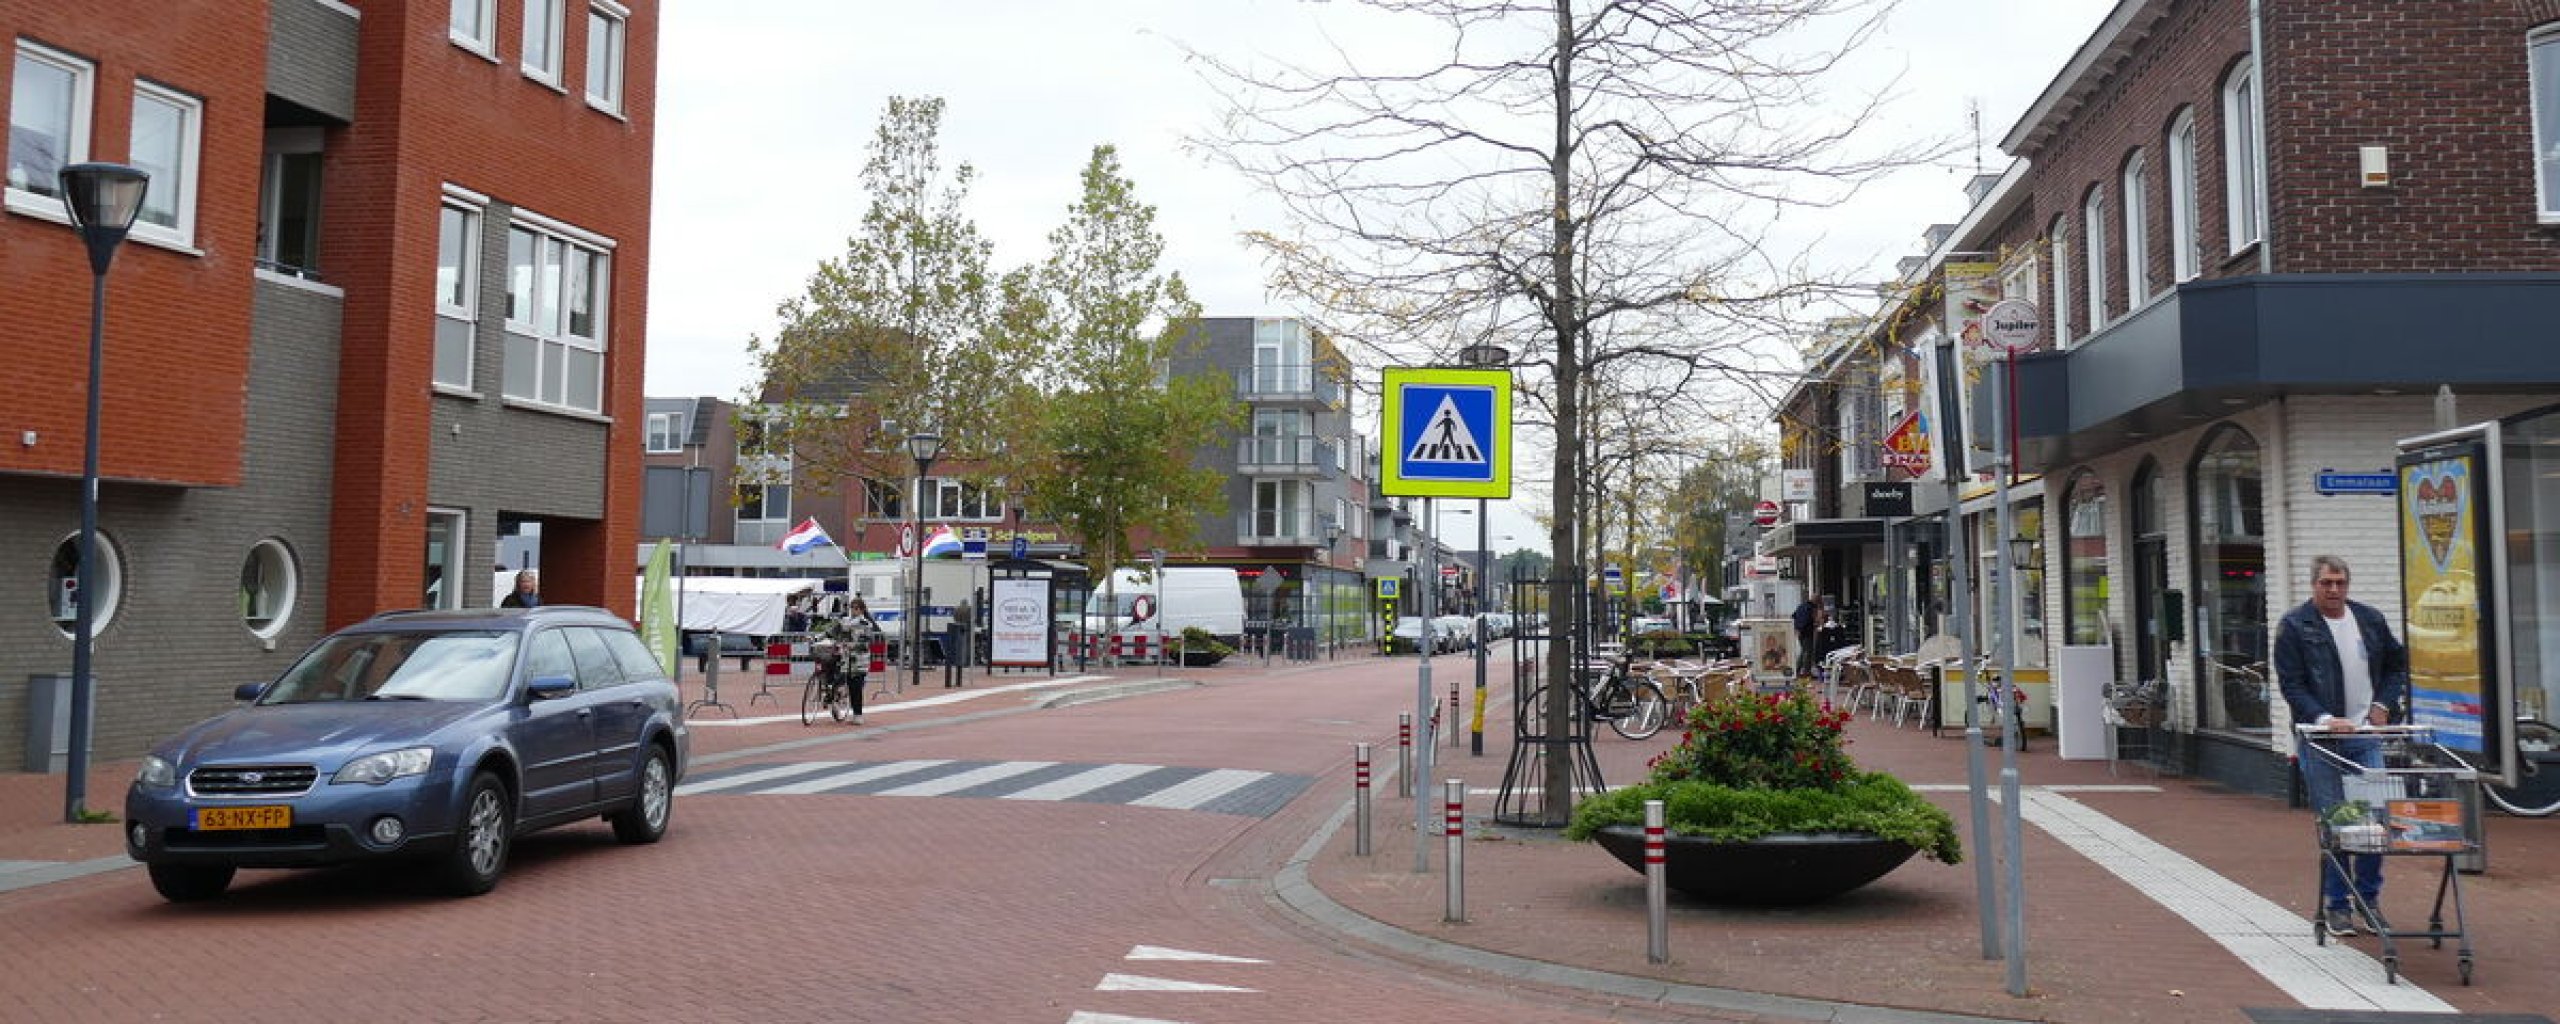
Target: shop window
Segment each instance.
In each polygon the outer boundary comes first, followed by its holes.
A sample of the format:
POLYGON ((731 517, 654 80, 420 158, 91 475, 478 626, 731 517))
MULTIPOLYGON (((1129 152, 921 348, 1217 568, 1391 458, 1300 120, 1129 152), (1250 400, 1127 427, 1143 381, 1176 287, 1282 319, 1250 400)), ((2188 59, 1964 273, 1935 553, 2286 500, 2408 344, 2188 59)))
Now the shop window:
POLYGON ((2269 667, 2263 485, 2259 444, 2244 430, 2226 424, 2208 437, 2191 468, 2190 512, 2195 546, 2195 658, 2200 721, 2208 729, 2264 735, 2270 731, 2272 682, 2269 667))
POLYGON ((2084 470, 2074 476, 2065 493, 2066 516, 2062 550, 2066 591, 2063 604, 2066 643, 2079 646, 2110 643, 2107 613, 2110 586, 2108 549, 2105 529, 2107 500, 2104 487, 2095 474, 2084 470))
POLYGON ((2140 680, 2164 680, 2171 621, 2182 621, 2182 612, 2173 607, 2166 558, 2168 510, 2157 461, 2146 458, 2135 472, 2129 493, 2130 534, 2132 538, 2133 612, 2136 643, 2136 668, 2140 680))

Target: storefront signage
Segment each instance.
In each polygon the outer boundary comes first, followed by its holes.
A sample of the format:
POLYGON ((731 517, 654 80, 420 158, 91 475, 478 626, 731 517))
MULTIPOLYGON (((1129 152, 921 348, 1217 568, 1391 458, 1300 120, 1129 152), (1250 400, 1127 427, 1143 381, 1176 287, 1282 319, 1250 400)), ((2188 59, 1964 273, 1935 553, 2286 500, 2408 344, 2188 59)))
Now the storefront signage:
POLYGON ((1911 487, 1908 483, 1886 483, 1868 482, 1863 484, 1863 506, 1865 515, 1871 517, 1907 517, 1913 514, 1913 499, 1911 487))
POLYGON ((2397 475, 2387 471, 2365 472, 2340 472, 2324 469, 2315 475, 2315 492, 2325 495, 2355 494, 2366 495, 2390 495, 2398 493, 2397 475))
POLYGON ((2032 350, 2036 345, 2041 327, 2039 311, 2033 302, 2020 298, 2008 298, 1993 304, 1983 318, 1983 339, 1993 349, 2009 355, 2016 355, 2032 350))
POLYGON ((1778 524, 1781 508, 1775 501, 1763 500, 1755 504, 1752 521, 1755 526, 1768 527, 1778 524))
POLYGON ((1813 470, 1791 468, 1782 470, 1781 499, 1790 502, 1809 502, 1815 499, 1815 479, 1813 470))
POLYGON ((1882 463, 1889 468, 1902 470, 1913 476, 1926 475, 1931 465, 1931 439, 1925 423, 1919 412, 1915 411, 1905 417, 1884 439, 1882 463))
POLYGON ((2413 723, 2435 729, 2435 740, 2457 750, 2485 754, 2483 770, 2494 776, 2504 771, 2506 698, 2493 669, 2500 657, 2497 631, 2483 610, 2488 591, 2483 572, 2495 553, 2486 513, 2488 467, 2494 460, 2495 432, 2484 438, 2462 440, 2404 453, 2397 460, 2400 556, 2410 681, 2410 707, 2413 723))

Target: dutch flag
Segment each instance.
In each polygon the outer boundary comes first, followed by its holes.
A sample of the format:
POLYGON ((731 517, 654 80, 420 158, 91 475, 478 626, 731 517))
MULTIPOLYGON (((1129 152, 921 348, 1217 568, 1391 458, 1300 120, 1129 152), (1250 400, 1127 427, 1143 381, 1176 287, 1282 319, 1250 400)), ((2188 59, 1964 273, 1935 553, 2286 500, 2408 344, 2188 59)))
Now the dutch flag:
POLYGON ((810 517, 779 540, 774 546, 791 554, 799 554, 821 545, 834 546, 834 542, 814 517, 810 517))
POLYGON ((947 526, 940 526, 930 535, 923 547, 922 555, 927 558, 946 557, 956 557, 962 552, 963 546, 961 539, 947 526))

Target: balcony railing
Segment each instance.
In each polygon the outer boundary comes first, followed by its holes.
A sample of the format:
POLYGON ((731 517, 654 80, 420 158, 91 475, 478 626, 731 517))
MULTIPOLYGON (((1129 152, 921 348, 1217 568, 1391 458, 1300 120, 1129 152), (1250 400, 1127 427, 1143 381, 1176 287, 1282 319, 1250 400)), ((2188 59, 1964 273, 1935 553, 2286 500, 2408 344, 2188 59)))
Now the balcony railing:
POLYGON ((1266 435, 1240 438, 1237 447, 1236 464, 1240 472, 1263 475, 1304 475, 1329 474, 1330 464, 1325 461, 1326 448, 1321 439, 1312 435, 1266 435))
POLYGON ((1294 546, 1313 547, 1323 545, 1323 540, 1310 523, 1290 521, 1295 517, 1272 514, 1248 514, 1236 518, 1237 544, 1251 546, 1294 546))
POLYGON ((1325 374, 1321 368, 1313 365, 1265 365, 1236 370, 1236 397, 1249 402, 1278 403, 1308 403, 1330 408, 1339 406, 1342 396, 1342 384, 1325 374))

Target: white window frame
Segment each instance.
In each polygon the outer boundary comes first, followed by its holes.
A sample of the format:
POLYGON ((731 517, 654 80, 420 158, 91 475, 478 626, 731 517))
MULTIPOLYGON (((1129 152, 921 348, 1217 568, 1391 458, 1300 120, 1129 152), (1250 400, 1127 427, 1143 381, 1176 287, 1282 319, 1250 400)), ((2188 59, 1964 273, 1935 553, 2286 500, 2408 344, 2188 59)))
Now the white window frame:
POLYGON ((626 85, 629 11, 620 4, 605 0, 591 0, 588 7, 586 68, 584 92, 588 104, 595 109, 618 116, 623 112, 626 85))
POLYGON ((435 306, 439 336, 435 363, 431 373, 436 386, 469 391, 476 376, 478 291, 483 210, 479 206, 448 195, 439 207, 439 243, 437 268, 441 275, 444 214, 449 210, 463 216, 461 264, 457 269, 461 291, 458 304, 453 295, 438 282, 435 306), (447 380, 441 374, 445 323, 460 324, 465 339, 460 380, 447 380))
POLYGON ((2147 175, 2144 163, 2145 154, 2137 149, 2125 162, 2122 173, 2123 264, 2125 273, 2126 309, 2128 314, 2149 300, 2147 233, 2147 175))
POLYGON ((454 44, 486 58, 495 59, 495 42, 496 0, 452 0, 449 18, 449 37, 454 44), (464 25, 464 14, 471 13, 479 26, 479 33, 475 36, 464 25))
POLYGON ((2071 323, 2072 316, 2069 223, 2066 217, 2057 215, 2051 223, 2048 233, 2052 268, 2052 301, 2051 318, 2056 348, 2066 348, 2074 338, 2071 323))
POLYGON ((530 342, 534 376, 528 382, 502 372, 501 393, 511 400, 593 414, 602 414, 604 374, 609 354, 613 241, 518 208, 509 225, 507 265, 509 303, 505 323, 510 350, 530 342), (571 334, 569 306, 559 293, 570 277, 568 257, 572 252, 591 256, 593 269, 589 285, 592 309, 590 335, 571 334), (592 384, 597 403, 591 407, 571 400, 567 368, 578 353, 593 353, 596 366, 592 384), (514 257, 514 240, 519 233, 529 236, 533 245, 531 265, 520 271, 514 257), (546 270, 546 256, 556 251, 562 261, 546 270), (552 379, 555 365, 561 379, 552 379), (519 287, 526 291, 517 303, 519 287))
POLYGON ((428 601, 425 592, 421 592, 421 602, 432 608, 457 609, 464 607, 465 567, 472 561, 468 558, 469 526, 468 510, 431 505, 427 510, 429 543, 421 546, 427 550, 433 550, 433 535, 440 531, 444 534, 445 556, 441 565, 429 565, 442 570, 441 587, 433 601, 428 601))
POLYGON ((2168 134, 2167 158, 2168 170, 2167 196, 2169 204, 2173 282, 2182 282, 2196 277, 2200 271, 2196 198, 2197 156, 2193 108, 2184 108, 2174 120, 2168 134))
POLYGON ((161 104, 173 110, 179 118, 177 167, 157 170, 144 165, 129 147, 129 162, 151 173, 144 213, 148 213, 151 200, 158 197, 170 198, 173 224, 162 225, 139 215, 128 232, 132 239, 183 249, 192 249, 197 186, 201 156, 203 100, 149 80, 136 79, 131 124, 138 126, 145 103, 161 104))
MULTIPOLYGON (((281 258, 284 177, 287 163, 297 157, 317 157, 325 147, 325 133, 316 126, 270 126, 267 132, 262 154, 259 222, 257 258, 262 269, 312 279, 319 278, 320 268, 304 263, 286 264, 281 258)), ((311 226, 307 263, 315 265, 318 230, 316 222, 311 226)))
POLYGON ((741 481, 736 485, 741 494, 735 518, 740 543, 763 543, 781 535, 775 532, 771 537, 758 536, 756 540, 748 541, 748 535, 755 535, 778 528, 785 531, 792 525, 792 486, 788 482, 760 483, 741 481), (759 515, 749 517, 750 507, 743 494, 749 489, 758 491, 753 510, 759 515))
MULTIPOLYGON (((121 606, 124 588, 122 551, 111 535, 101 529, 96 535, 94 548, 98 561, 92 576, 100 597, 92 612, 92 632, 102 632, 114 619, 121 606)), ((48 569, 47 607, 52 611, 54 627, 67 639, 76 632, 77 605, 70 600, 79 567, 74 563, 71 574, 55 575, 48 569)), ((52 550, 57 557, 65 547, 72 548, 76 558, 79 535, 73 532, 58 539, 52 550)))
POLYGON ((290 622, 298 597, 299 571, 291 548, 278 538, 269 536, 253 545, 244 560, 241 598, 243 625, 255 636, 263 640, 273 640, 290 622), (252 572, 257 574, 256 587, 250 585, 252 572))
POLYGON ((554 88, 559 88, 563 79, 565 60, 564 22, 568 0, 524 0, 523 38, 520 43, 522 69, 525 75, 554 88), (537 38, 544 42, 547 63, 536 63, 533 43, 537 38))
POLYGON ((2228 252, 2236 255, 2259 243, 2266 228, 2263 189, 2265 168, 2258 157, 2264 127, 2257 122, 2257 80, 2254 57, 2241 62, 2226 78, 2221 92, 2224 118, 2224 158, 2228 252))
MULTIPOLYGON (((18 90, 16 83, 18 62, 30 60, 69 72, 73 78, 70 122, 66 127, 66 144, 60 167, 88 161, 93 123, 93 94, 97 83, 94 63, 25 39, 18 39, 12 66, 12 129, 16 124, 14 105, 18 90)), ((6 163, 0 163, 0 180, 6 182, 5 204, 9 209, 67 224, 70 218, 59 195, 48 195, 19 186, 6 163)), ((5 149, 0 149, 0 162, 9 159, 5 149)))
POLYGON ((2530 33, 2527 38, 2530 109, 2534 127, 2534 167, 2538 201, 2537 205, 2538 221, 2543 224, 2560 224, 2560 25, 2552 25, 2530 33))
POLYGON ((644 432, 644 451, 649 454, 662 454, 681 453, 684 440, 679 433, 678 413, 648 413, 646 417, 646 428, 644 432), (661 437, 665 442, 662 446, 661 437))
POLYGON ((982 488, 958 477, 937 477, 926 480, 929 496, 925 518, 941 521, 972 522, 995 522, 1004 519, 1005 497, 1000 488, 982 488))
POLYGON ((1307 537, 1311 535, 1309 524, 1311 492, 1303 481, 1284 479, 1264 479, 1254 481, 1251 538, 1307 537))
POLYGON ((2083 295, 2087 310, 2088 333, 2094 334, 2103 329, 2109 321, 2106 305, 2106 223, 2103 186, 2093 186, 2085 197, 2082 211, 2083 245, 2083 295))

